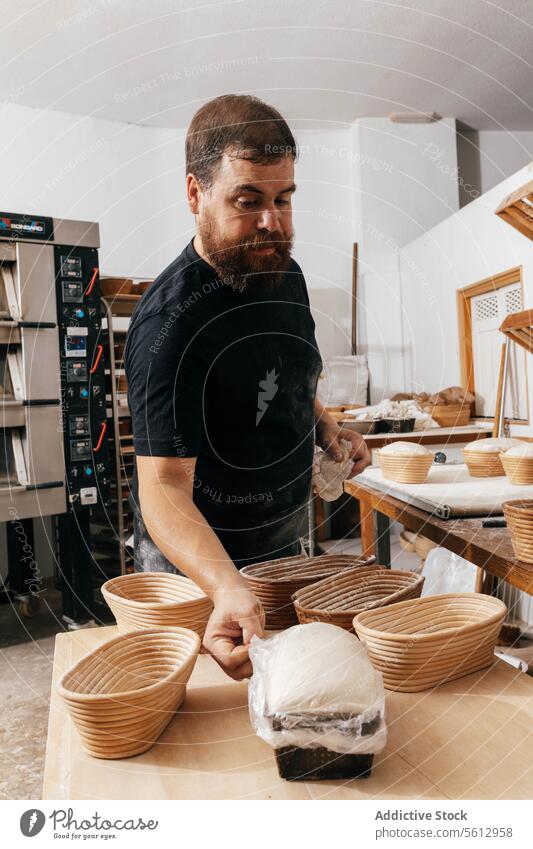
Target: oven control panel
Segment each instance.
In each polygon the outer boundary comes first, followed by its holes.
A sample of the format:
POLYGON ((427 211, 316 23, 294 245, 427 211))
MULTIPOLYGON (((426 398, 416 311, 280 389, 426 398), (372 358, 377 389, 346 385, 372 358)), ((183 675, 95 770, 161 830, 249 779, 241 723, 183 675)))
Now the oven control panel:
POLYGON ((88 507, 99 503, 109 504, 109 486, 111 473, 106 414, 104 350, 101 329, 100 292, 97 249, 92 248, 54 246, 55 258, 57 309, 59 330, 62 413, 67 490, 71 510, 88 507))

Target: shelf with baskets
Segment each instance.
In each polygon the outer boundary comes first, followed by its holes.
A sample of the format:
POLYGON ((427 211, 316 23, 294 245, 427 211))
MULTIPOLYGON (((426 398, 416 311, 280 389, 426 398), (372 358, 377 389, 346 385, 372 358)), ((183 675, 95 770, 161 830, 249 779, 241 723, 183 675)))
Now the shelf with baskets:
POLYGON ((103 277, 101 280, 103 326, 105 330, 106 354, 106 392, 109 439, 109 446, 114 458, 114 479, 111 486, 112 501, 106 513, 94 511, 92 518, 92 538, 102 575, 109 577, 133 571, 133 557, 130 549, 126 544, 133 533, 133 511, 129 500, 135 463, 130 412, 127 403, 127 383, 124 368, 124 352, 129 320, 143 294, 153 281, 136 281, 131 278, 103 277))

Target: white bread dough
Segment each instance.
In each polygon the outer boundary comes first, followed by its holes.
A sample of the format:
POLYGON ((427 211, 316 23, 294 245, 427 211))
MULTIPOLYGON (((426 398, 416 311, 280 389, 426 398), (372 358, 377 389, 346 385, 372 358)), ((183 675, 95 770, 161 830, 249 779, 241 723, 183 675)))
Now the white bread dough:
POLYGON ((521 442, 521 443, 511 448, 504 452, 505 456, 522 458, 521 457, 529 458, 533 458, 533 442, 521 442))
POLYGON ((269 663, 268 679, 266 683, 266 699, 269 713, 311 713, 320 715, 326 713, 360 713, 379 700, 382 690, 379 675, 372 666, 362 643, 352 634, 334 625, 318 622, 291 627, 281 634, 269 663))
POLYGON ((503 437, 496 437, 494 438, 485 438, 472 441, 465 446, 464 450, 480 453, 486 453, 484 452, 495 453, 506 452, 508 449, 521 444, 519 440, 513 438, 503 437))
POLYGON ((421 444, 401 440, 396 442, 390 443, 380 449, 380 453, 387 455, 414 456, 427 456, 433 453, 421 444))

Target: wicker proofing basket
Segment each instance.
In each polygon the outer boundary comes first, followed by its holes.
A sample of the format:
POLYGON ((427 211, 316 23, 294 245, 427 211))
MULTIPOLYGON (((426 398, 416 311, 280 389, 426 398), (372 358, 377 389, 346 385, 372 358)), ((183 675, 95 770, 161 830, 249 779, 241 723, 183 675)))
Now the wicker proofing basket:
POLYGON ((427 404, 424 408, 437 423, 440 427, 451 427, 468 425, 470 420, 471 412, 469 404, 442 404, 432 406, 427 404))
POLYGON ((145 572, 118 576, 104 583, 101 589, 105 600, 115 616, 119 631, 125 633, 144 628, 177 626, 194 630, 202 639, 212 608, 212 602, 193 581, 185 577, 164 572, 145 572))
POLYGON ((505 502, 502 505, 504 514, 511 537, 511 541, 516 558, 527 563, 533 563, 533 500, 514 500, 505 502))
POLYGON ((434 455, 387 455, 377 450, 378 460, 381 467, 384 479, 400 483, 416 484, 425 482, 434 459, 434 455))
POLYGON ((163 631, 156 629, 143 630, 111 639, 83 658, 61 677, 57 684, 57 689, 67 708, 81 737, 83 747, 94 757, 110 759, 130 757, 144 752, 153 745, 184 700, 187 682, 193 670, 200 647, 200 637, 189 629, 175 628, 163 631))
POLYGON ((310 558, 299 556, 278 559, 244 567, 241 572, 248 582, 251 590, 261 600, 266 616, 266 628, 274 630, 287 628, 298 623, 291 596, 298 590, 331 575, 357 567, 367 566, 374 562, 374 557, 364 559, 356 556, 348 555, 323 555, 310 558))
POLYGON ((510 483, 514 485, 529 485, 533 484, 533 457, 525 457, 509 456, 503 451, 500 455, 501 462, 505 473, 510 483))
POLYGON ((412 572, 383 568, 379 566, 370 566, 366 568, 361 567, 334 575, 300 590, 292 596, 299 623, 307 623, 319 621, 333 624, 353 632, 353 620, 357 613, 367 609, 380 607, 403 600, 420 597, 425 578, 412 572))
POLYGON ((500 453, 497 449, 495 452, 478 452, 466 449, 461 449, 470 474, 472 477, 483 477, 504 476, 504 469, 500 457, 500 453))
POLYGON ((396 603, 390 606, 361 613, 354 619, 354 626, 357 634, 366 647, 372 664, 383 674, 384 684, 387 689, 405 692, 419 692, 487 667, 494 661, 494 649, 507 609, 505 604, 498 599, 477 593, 451 593, 396 603))

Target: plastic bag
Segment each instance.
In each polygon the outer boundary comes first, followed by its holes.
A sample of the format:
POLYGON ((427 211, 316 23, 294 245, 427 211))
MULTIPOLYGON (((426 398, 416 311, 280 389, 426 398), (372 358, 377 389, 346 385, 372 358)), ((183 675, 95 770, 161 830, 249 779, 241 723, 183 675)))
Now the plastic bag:
POLYGON ((339 498, 343 492, 343 482, 347 479, 352 467, 353 460, 349 459, 352 446, 350 441, 341 438, 339 442, 343 459, 337 462, 319 447, 315 446, 312 483, 314 491, 325 501, 333 501, 339 498))
POLYGON ((422 573, 425 579, 421 596, 427 596, 460 592, 474 592, 476 585, 477 569, 475 565, 443 547, 438 547, 431 550, 427 556, 422 573))
POLYGON ((384 748, 387 738, 384 703, 384 688, 381 674, 371 666, 363 644, 353 635, 335 626, 324 623, 313 623, 293 627, 267 639, 251 638, 250 655, 253 666, 253 674, 249 687, 249 707, 251 723, 258 735, 275 749, 284 747, 313 748, 322 747, 341 754, 376 754, 384 748), (310 657, 304 657, 305 651, 298 650, 287 660, 287 649, 292 650, 296 631, 304 629, 306 641, 313 646, 310 657), (269 706, 269 694, 272 699, 272 682, 276 679, 283 682, 281 695, 277 702, 285 701, 287 709, 269 706), (347 640, 352 640, 360 669, 357 677, 353 678, 353 659, 344 653, 347 640), (331 688, 331 672, 336 676, 337 687, 331 688), (313 665, 312 679, 307 675, 310 661, 313 665), (362 695, 371 695, 371 703, 362 695))

